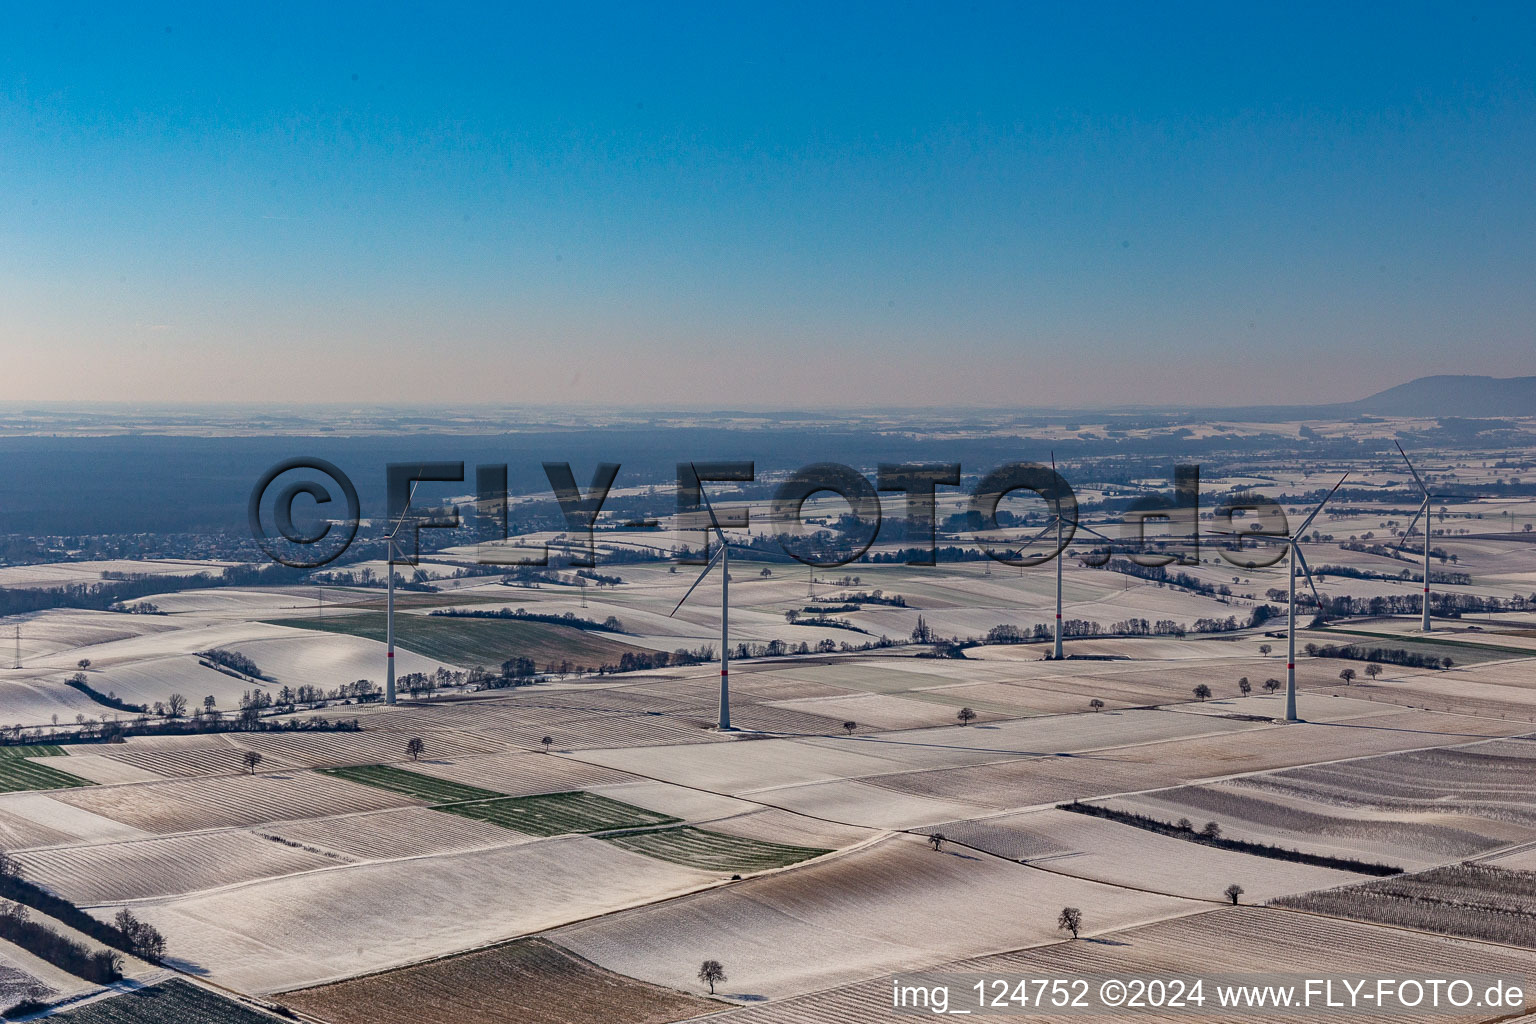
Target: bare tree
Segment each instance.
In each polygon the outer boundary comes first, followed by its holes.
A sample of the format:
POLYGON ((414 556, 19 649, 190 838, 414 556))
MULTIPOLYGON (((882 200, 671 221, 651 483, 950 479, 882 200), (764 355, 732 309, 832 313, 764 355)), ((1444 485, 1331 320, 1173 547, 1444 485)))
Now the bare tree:
POLYGON ((1267 678, 1263 684, 1265 690, 1272 694, 1276 692, 1282 685, 1280 680, 1275 678, 1267 678))
POLYGON ((1214 821, 1208 821, 1203 827, 1200 833, 1201 836, 1208 839, 1219 839, 1221 835, 1221 830, 1219 824, 1214 821))
POLYGON ((540 741, 546 754, 548 753, 553 742, 553 738, 547 735, 542 737, 540 741))
POLYGON ((1105 702, 1101 699, 1095 698, 1090 700, 1089 705, 1094 712, 1100 712, 1105 706, 1105 702))
POLYGON ((0 850, 0 880, 16 879, 21 877, 21 868, 19 863, 4 850, 0 850))
POLYGON ((934 833, 928 836, 928 841, 934 851, 939 851, 947 838, 943 833, 934 833))
POLYGON ((133 954, 152 963, 159 963, 163 961, 166 950, 166 943, 162 934, 153 926, 137 919, 131 911, 122 908, 117 914, 114 922, 117 929, 127 940, 133 954))
POLYGON ((722 964, 718 960, 708 959, 703 962, 697 974, 700 981, 708 984, 710 994, 714 994, 716 984, 728 980, 722 964))
POLYGON ((1267 644, 1261 644, 1258 648, 1262 656, 1267 657, 1273 650, 1272 646, 1266 643, 1267 644))
POLYGON ((172 718, 181 718, 186 714, 188 703, 187 699, 183 694, 173 693, 167 698, 166 707, 168 716, 172 718))
POLYGON ((1082 914, 1079 908, 1069 906, 1063 908, 1058 917, 1057 927, 1062 930, 1070 931, 1074 939, 1078 938, 1082 923, 1082 914))
POLYGON ((1240 896, 1244 894, 1245 891, 1241 885, 1234 883, 1226 887, 1224 894, 1230 901, 1233 905, 1237 904, 1240 896))
POLYGON ((1356 677, 1356 671, 1352 668, 1344 668, 1339 674, 1339 678, 1347 685, 1351 685, 1356 677))
POLYGON ((406 746, 406 752, 412 761, 418 761, 424 750, 424 744, 422 739, 418 737, 409 740, 406 746))
POLYGON ((967 725, 977 717, 977 713, 972 709, 968 707, 963 707, 957 712, 956 716, 961 726, 967 725))
POLYGON ((1209 686, 1202 683, 1193 688, 1193 695, 1203 702, 1207 699, 1212 696, 1212 692, 1209 686))
POLYGON ((241 761, 248 773, 253 775, 257 767, 261 762, 263 758, 261 754, 254 750, 246 750, 242 756, 241 761))
POLYGON ((92 662, 90 658, 82 658, 77 663, 78 668, 83 671, 89 669, 92 662))
POLYGON ((1239 678, 1238 686, 1241 693, 1245 696, 1251 695, 1252 690, 1252 685, 1247 677, 1245 676, 1239 678))
POLYGON ((842 727, 847 735, 851 736, 857 728, 857 723, 851 720, 842 723, 842 727))
POLYGON ((1381 673, 1382 669, 1380 665, 1374 662, 1367 665, 1365 669, 1366 674, 1371 680, 1375 680, 1381 673))

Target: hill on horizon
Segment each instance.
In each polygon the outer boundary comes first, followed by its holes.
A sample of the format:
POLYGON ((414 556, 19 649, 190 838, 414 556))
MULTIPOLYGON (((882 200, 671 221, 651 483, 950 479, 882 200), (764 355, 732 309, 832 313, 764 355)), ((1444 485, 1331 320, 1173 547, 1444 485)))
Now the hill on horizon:
POLYGON ((1360 414, 1378 414, 1481 418, 1492 417, 1536 417, 1536 376, 1502 378, 1474 375, 1437 375, 1418 378, 1340 407, 1360 414))
POLYGON ((1346 419, 1364 415, 1478 419, 1536 417, 1536 376, 1500 378, 1481 375, 1436 375, 1418 378, 1351 402, 1311 405, 1275 405, 1169 410, 1227 420, 1248 420, 1271 422, 1305 419, 1346 419))

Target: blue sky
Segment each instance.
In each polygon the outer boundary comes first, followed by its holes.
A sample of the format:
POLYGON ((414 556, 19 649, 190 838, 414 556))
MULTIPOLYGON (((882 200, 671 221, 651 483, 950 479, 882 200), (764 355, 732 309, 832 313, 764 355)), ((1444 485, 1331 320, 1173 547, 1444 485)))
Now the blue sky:
POLYGON ((1430 372, 1536 373, 1536 199, 1536 9, 1526 5, 1108 5, 1104 6, 726 5, 494 9, 382 4, 322 10, 277 3, 230 12, 178 7, 15 9, 0 43, 0 341, 10 356, 0 400, 455 402, 732 406, 1211 404, 1348 399, 1430 372))

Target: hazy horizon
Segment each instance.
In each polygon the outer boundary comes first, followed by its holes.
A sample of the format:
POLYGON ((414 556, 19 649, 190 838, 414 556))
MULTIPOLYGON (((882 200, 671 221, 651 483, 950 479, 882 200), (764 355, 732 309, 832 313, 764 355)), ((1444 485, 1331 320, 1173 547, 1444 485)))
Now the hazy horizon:
MULTIPOLYGON (((0 414, 24 419, 29 413, 60 417, 64 421, 134 415, 152 423, 163 416, 171 426, 177 418, 190 420, 188 425, 213 425, 216 418, 248 413, 297 419, 410 416, 430 420, 443 429, 461 429, 496 422, 541 424, 563 420, 592 424, 608 417, 717 419, 730 417, 755 418, 770 416, 846 419, 925 415, 952 421, 994 418, 1153 415, 1196 415, 1219 419, 1223 413, 1244 414, 1269 405, 1200 405, 1171 403, 1134 405, 988 405, 953 402, 943 405, 861 404, 851 403, 786 407, 768 402, 716 407, 703 405, 584 402, 543 403, 532 402, 458 401, 445 408, 443 404, 404 401, 369 403, 266 401, 87 400, 81 401, 0 399, 0 414), (463 423, 465 414, 480 418, 479 423, 463 423)), ((1309 400, 1295 395, 1292 401, 1274 404, 1275 409, 1320 410, 1333 403, 1309 400)))

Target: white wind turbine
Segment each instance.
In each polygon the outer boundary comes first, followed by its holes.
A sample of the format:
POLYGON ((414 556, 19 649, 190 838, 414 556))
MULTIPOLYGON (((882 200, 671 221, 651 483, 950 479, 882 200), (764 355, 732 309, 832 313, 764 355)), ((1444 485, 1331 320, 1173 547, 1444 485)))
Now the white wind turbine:
POLYGON ((700 574, 678 602, 669 616, 674 615, 717 563, 721 569, 721 626, 719 711, 718 728, 722 731, 732 731, 730 720, 729 682, 728 668, 729 662, 729 542, 721 530, 712 507, 701 483, 699 492, 709 516, 710 525, 720 542, 719 550, 709 560, 700 574))
POLYGON ((394 528, 387 537, 386 571, 387 581, 386 637, 387 649, 387 666, 385 700, 386 705, 396 705, 396 679, 394 633, 394 589, 395 539, 398 532, 405 522, 418 480, 413 480, 410 484, 406 502, 399 519, 394 528))
POLYGON ((1423 551, 1423 600, 1421 630, 1426 633, 1431 631, 1430 602, 1430 570, 1431 550, 1430 517, 1431 496, 1426 486, 1399 443, 1397 446, 1423 496, 1423 500, 1416 515, 1402 535, 1404 544, 1421 515, 1425 522, 1423 551))
MULTIPOLYGON (((1022 546, 1012 551, 1010 555, 1015 557, 1021 554, 1048 531, 1055 528, 1057 548, 1054 558, 1056 563, 1055 604, 1054 659, 1059 660, 1063 659, 1063 566, 1066 556, 1064 532, 1064 516, 1052 515, 1051 521, 1022 546)), ((1073 521, 1074 532, 1081 530, 1112 543, 1112 539, 1078 521, 1073 521)))
POLYGON ((1345 473, 1313 511, 1306 518, 1298 529, 1282 539, 1288 544, 1291 555, 1289 566, 1288 635, 1286 721, 1298 721, 1296 710, 1295 658, 1296 619, 1296 569, 1298 564, 1306 575, 1321 613, 1323 604, 1308 566, 1298 543, 1312 522, 1349 474, 1345 473))
MULTIPOLYGON (((1054 660, 1063 659, 1063 565, 1066 555, 1066 540, 1064 536, 1065 518, 1058 513, 1053 515, 1047 524, 1020 547, 1013 550, 1010 555, 1016 558, 1054 527, 1056 531, 1056 564, 1054 660)), ((1072 522, 1074 533, 1079 530, 1089 533, 1111 543, 1113 539, 1085 525, 1074 518, 1072 522)))

